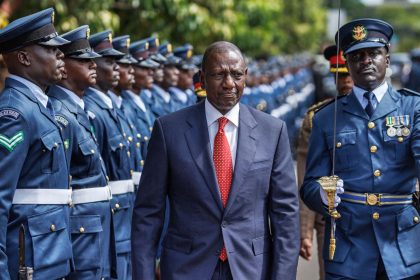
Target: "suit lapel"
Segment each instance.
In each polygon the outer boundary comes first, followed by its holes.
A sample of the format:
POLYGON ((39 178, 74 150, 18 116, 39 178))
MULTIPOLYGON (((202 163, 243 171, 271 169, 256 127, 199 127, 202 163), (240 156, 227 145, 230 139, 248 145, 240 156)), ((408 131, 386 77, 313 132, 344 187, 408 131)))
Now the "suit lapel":
POLYGON ((246 106, 240 105, 239 118, 238 137, 237 150, 234 173, 231 187, 224 215, 227 215, 230 209, 233 204, 242 184, 251 165, 256 152, 256 137, 254 128, 257 126, 257 122, 250 112, 246 106))
POLYGON ((354 92, 352 91, 349 95, 343 98, 338 101, 342 100, 343 108, 344 111, 350 114, 369 120, 369 117, 360 103, 357 98, 354 92))
POLYGON ((211 157, 211 149, 209 139, 207 122, 206 122, 204 102, 196 106, 196 110, 187 121, 190 124, 191 128, 185 132, 186 141, 192 156, 200 172, 204 178, 207 184, 206 184, 220 210, 223 211, 223 208, 218 188, 218 185, 211 157))

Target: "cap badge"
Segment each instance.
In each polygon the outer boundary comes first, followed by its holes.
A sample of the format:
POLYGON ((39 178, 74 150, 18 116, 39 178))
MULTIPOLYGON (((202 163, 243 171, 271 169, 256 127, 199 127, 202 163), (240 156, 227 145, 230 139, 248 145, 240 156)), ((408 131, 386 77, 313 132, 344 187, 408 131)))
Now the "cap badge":
POLYGON ((127 38, 126 41, 126 47, 129 48, 131 42, 130 38, 127 38))
POLYGON ((56 12, 52 11, 51 17, 51 21, 54 25, 55 16, 55 13, 56 12))
POLYGON ((193 53, 192 50, 188 50, 186 55, 188 59, 192 57, 193 53))
POLYGON ((365 39, 367 35, 367 31, 365 27, 361 25, 357 25, 359 26, 355 26, 352 31, 352 37, 357 41, 359 41, 365 39))
POLYGON ((90 35, 90 28, 87 28, 86 31, 86 38, 89 39, 90 35))
POLYGON ((173 45, 169 44, 168 43, 167 48, 168 53, 172 53, 172 46, 173 45))
POLYGON ((111 44, 112 42, 112 35, 110 32, 108 35, 108 39, 111 44))

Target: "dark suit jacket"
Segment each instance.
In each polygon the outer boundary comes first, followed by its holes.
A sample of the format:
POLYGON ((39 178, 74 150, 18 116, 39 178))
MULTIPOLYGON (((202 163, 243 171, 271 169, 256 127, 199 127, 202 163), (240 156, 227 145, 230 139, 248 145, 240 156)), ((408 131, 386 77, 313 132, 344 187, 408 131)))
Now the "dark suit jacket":
POLYGON ((224 243, 228 253, 228 259, 234 279, 295 279, 300 240, 299 235, 299 221, 297 191, 286 127, 282 121, 243 105, 240 108, 237 154, 232 186, 226 208, 223 210, 212 159, 205 113, 204 101, 196 105, 158 119, 155 123, 147 157, 134 208, 132 230, 132 245, 133 279, 154 279, 155 256, 163 223, 165 207, 165 197, 169 196, 170 216, 168 232, 164 240, 161 261, 162 279, 210 279, 217 263, 220 251, 224 243))

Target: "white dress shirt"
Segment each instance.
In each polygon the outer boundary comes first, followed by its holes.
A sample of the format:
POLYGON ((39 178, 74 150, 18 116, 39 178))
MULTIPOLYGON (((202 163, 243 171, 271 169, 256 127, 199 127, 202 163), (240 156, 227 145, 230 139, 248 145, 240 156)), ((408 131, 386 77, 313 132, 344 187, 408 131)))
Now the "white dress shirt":
POLYGON ((230 111, 223 115, 206 99, 205 102, 205 111, 208 128, 209 137, 211 149, 211 154, 213 157, 214 143, 215 137, 217 133, 219 126, 218 120, 221 116, 226 118, 230 121, 225 125, 224 130, 227 140, 229 144, 232 158, 232 165, 234 170, 236 157, 238 136, 239 114, 239 103, 234 106, 230 111))
POLYGON ((11 74, 7 77, 18 81, 22 83, 30 89, 38 101, 46 108, 47 106, 48 101, 48 97, 42 89, 38 86, 32 82, 22 77, 15 75, 11 74))
POLYGON ((72 100, 84 110, 85 106, 83 99, 82 99, 78 96, 72 91, 66 88, 59 86, 58 87, 67 93, 72 100))
MULTIPOLYGON (((373 104, 372 104, 375 109, 382 99, 383 97, 386 93, 388 89, 388 85, 385 81, 383 83, 372 91, 375 97, 372 101, 373 104)), ((354 85, 353 90, 358 100, 364 109, 366 107, 369 101, 364 97, 364 93, 368 92, 367 91, 367 90, 361 88, 354 85)))

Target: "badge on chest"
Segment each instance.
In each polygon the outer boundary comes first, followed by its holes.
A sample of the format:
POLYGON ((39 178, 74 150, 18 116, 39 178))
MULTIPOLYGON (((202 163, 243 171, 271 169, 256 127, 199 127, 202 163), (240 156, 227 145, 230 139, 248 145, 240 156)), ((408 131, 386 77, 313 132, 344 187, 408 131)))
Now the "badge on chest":
POLYGON ((400 116, 387 116, 386 119, 386 126, 388 127, 387 131, 387 135, 390 137, 407 137, 409 136, 411 132, 409 128, 410 126, 410 116, 408 115, 402 115, 400 116))

